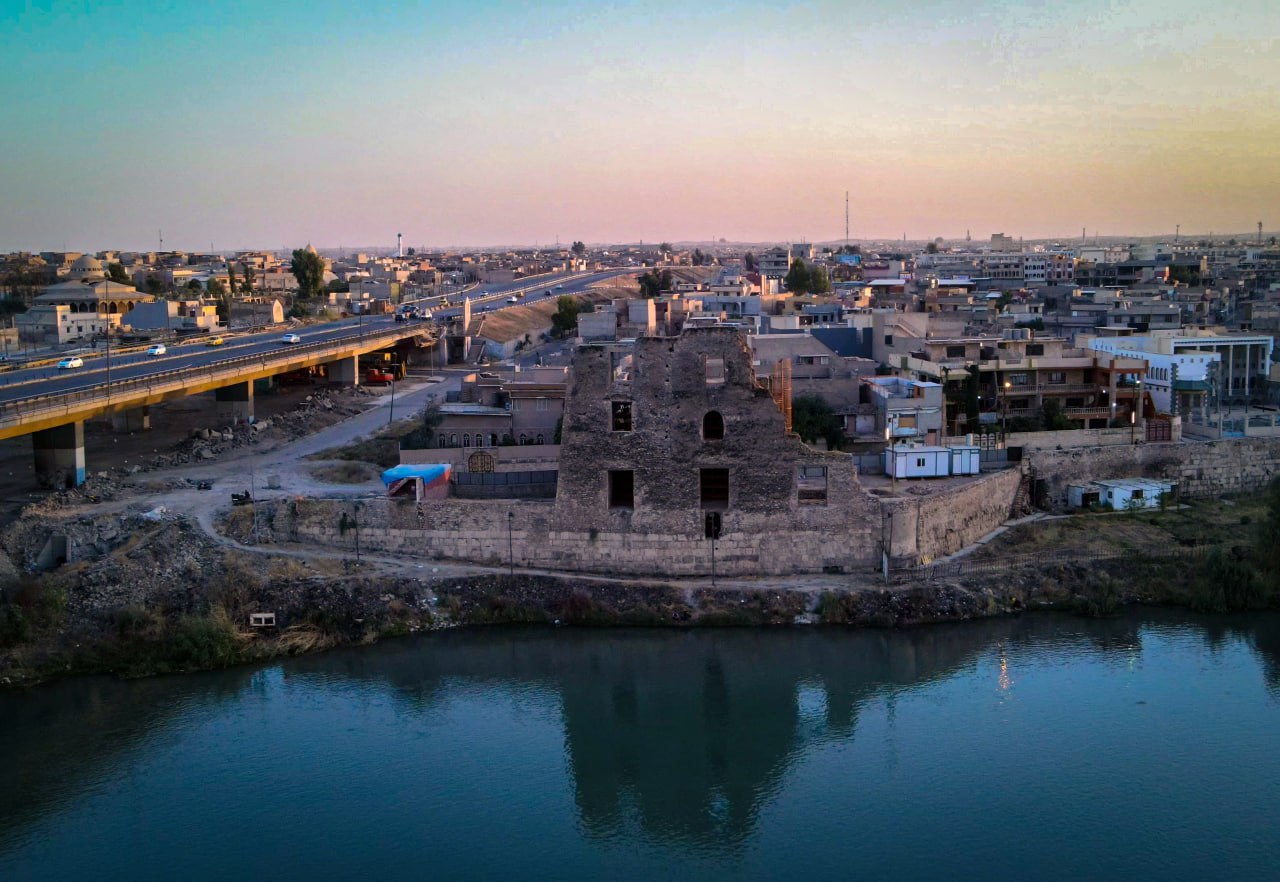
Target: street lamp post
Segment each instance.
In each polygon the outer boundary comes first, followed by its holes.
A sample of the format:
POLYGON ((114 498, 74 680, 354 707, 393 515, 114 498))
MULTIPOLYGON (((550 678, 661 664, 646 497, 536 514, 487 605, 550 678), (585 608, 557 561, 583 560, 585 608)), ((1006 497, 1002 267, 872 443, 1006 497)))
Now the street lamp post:
POLYGON ((1007 420, 1008 402, 1011 386, 1011 382, 1006 380, 1004 384, 1004 394, 1002 410, 1002 436, 1003 434, 1007 445, 1007 420))
POLYGON ((514 563, 513 540, 513 530, 514 512, 509 511, 507 520, 508 526, 509 562, 509 576, 514 577, 514 563))

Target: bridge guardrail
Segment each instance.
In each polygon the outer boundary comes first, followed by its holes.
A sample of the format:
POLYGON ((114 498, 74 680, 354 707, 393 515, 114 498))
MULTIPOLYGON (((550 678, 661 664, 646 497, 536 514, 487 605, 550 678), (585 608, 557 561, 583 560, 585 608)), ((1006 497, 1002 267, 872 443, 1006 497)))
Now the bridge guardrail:
POLYGON ((142 390, 153 391, 156 387, 168 385, 188 379, 205 376, 211 377, 236 366, 257 363, 266 369, 270 362, 301 353, 317 351, 339 344, 382 337, 399 339, 407 336, 403 328, 388 328, 380 331, 347 334, 327 340, 289 346, 274 353, 238 356, 219 360, 208 365, 171 369, 148 374, 142 377, 119 380, 108 385, 100 382, 57 392, 37 394, 0 403, 0 423, 28 418, 37 414, 60 411, 69 412, 75 404, 102 398, 110 398, 111 393, 128 394, 142 390))

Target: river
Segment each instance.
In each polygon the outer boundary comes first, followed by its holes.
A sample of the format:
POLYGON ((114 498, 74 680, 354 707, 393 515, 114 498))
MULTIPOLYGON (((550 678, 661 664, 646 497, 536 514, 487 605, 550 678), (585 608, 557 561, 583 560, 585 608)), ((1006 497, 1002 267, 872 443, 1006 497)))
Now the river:
POLYGON ((498 628, 444 633, 220 672, 129 681, 90 677, 0 697, 0 879, 223 879, 232 878, 651 879, 916 878, 1135 879, 1273 878, 1280 863, 1280 616, 1202 618, 1145 610, 1102 621, 1048 614, 902 630, 559 630, 498 628))

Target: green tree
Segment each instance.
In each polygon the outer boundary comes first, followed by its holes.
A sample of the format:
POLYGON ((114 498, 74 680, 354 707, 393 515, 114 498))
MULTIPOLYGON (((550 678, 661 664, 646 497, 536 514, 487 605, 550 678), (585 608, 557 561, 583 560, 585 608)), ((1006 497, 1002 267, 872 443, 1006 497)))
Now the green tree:
POLYGON ((410 257, 414 257, 416 254, 416 248, 411 246, 407 250, 407 255, 410 257))
POLYGON ((226 297, 227 289, 225 285, 218 279, 214 278, 210 278, 206 284, 206 292, 211 298, 218 299, 222 299, 226 297))
POLYGON ((121 263, 116 262, 108 263, 107 273, 107 277, 110 281, 126 285, 132 285, 132 281, 121 263))
POLYGON ((659 252, 664 255, 668 255, 674 250, 672 246, 669 242, 661 242, 658 247, 659 252))
POLYGON ((938 253, 938 246, 936 242, 930 242, 926 245, 925 252, 929 254, 934 254, 938 253))
POLYGON ((1060 403, 1055 399, 1045 399, 1042 409, 1041 420, 1045 431, 1056 431, 1067 430, 1075 428, 1074 424, 1067 416, 1060 403))
MULTIPOLYGON (((194 293, 203 291, 205 289, 197 279, 190 279, 185 286, 186 290, 194 293)), ((153 277, 148 277, 148 284, 150 281, 153 277)))
POLYGON ((670 290, 673 285, 674 277, 670 270, 664 270, 660 271, 653 269, 638 277, 642 297, 651 299, 659 296, 664 291, 670 290))
POLYGON ((861 250, 860 246, 848 244, 843 246, 842 246, 839 252, 841 254, 861 254, 861 250))
POLYGON ((299 289, 298 297, 304 301, 318 297, 322 291, 324 286, 323 278, 325 270, 323 259, 317 254, 309 249, 295 249, 292 253, 291 271, 297 281, 299 289))
POLYGON ((811 281, 809 270, 803 260, 797 259, 792 264, 784 280, 787 290, 797 294, 803 294, 810 291, 811 281))
POLYGON ((747 251, 744 256, 744 266, 747 272, 754 272, 757 267, 757 259, 753 252, 747 251))
POLYGON ((807 443, 815 443, 819 437, 825 439, 830 450, 839 449, 844 439, 844 434, 841 419, 824 399, 817 395, 807 394, 792 399, 792 430, 807 443))
POLYGON ((252 293, 254 289, 255 276, 253 266, 249 264, 245 264, 244 269, 245 273, 244 280, 241 285, 242 292, 247 295, 252 293))
POLYGON ((830 293, 831 289, 830 279, 826 268, 815 264, 809 268, 809 288, 811 293, 818 294, 830 293))
POLYGON ((148 293, 155 296, 160 296, 166 292, 166 288, 164 282, 159 278, 153 274, 147 276, 144 283, 144 290, 148 293))
POLYGON ((557 309, 552 316, 552 332, 558 336, 565 336, 573 332, 576 327, 579 314, 584 311, 582 303, 578 298, 571 295, 561 295, 556 299, 557 309))
POLYGON ((580 258, 586 253, 586 247, 584 242, 580 241, 575 241, 572 246, 573 253, 580 258))

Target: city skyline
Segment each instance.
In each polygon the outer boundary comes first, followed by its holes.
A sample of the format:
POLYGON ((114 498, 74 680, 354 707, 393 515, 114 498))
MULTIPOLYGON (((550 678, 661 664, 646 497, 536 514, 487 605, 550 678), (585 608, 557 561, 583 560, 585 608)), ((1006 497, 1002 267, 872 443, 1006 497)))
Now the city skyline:
POLYGON ((42 4, 0 1, 0 42, 13 73, 0 88, 9 127, 0 139, 6 158, 0 179, 12 207, 0 222, 0 249, 154 249, 163 228, 166 247, 189 250, 384 243, 403 231, 408 245, 669 241, 835 241, 844 236, 844 191, 849 190, 851 239, 988 237, 993 231, 1033 239, 1156 235, 1250 235, 1280 197, 1280 181, 1264 173, 1280 140, 1279 21, 1270 2, 1246 0, 1222 11, 1187 2, 1089 0, 1051 11, 1007 3, 715 4, 621 4, 607 9, 556 3, 535 11, 510 4, 247 4, 162 11, 154 3, 42 4))

